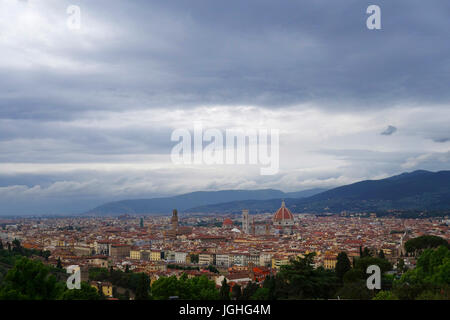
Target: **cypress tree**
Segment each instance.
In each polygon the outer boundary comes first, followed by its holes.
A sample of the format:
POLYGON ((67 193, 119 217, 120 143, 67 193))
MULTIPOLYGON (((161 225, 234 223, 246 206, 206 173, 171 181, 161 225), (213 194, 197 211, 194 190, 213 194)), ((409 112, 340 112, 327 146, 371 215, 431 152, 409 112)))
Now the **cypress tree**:
POLYGON ((241 296, 242 292, 241 291, 241 286, 237 284, 235 284, 232 289, 232 296, 234 300, 239 300, 241 296))
POLYGON ((140 273, 138 285, 136 289, 136 295, 135 299, 138 300, 148 300, 149 298, 149 290, 150 282, 148 278, 144 273, 140 273))
POLYGON ((337 261, 335 269, 337 277, 338 277, 341 282, 343 281, 344 274, 350 270, 351 270, 351 264, 349 259, 346 253, 344 252, 340 252, 337 257, 337 261))
POLYGON ((57 262, 56 268, 61 269, 63 269, 60 257, 58 257, 57 262))
POLYGON ((219 293, 220 295, 220 299, 223 300, 230 300, 230 288, 227 282, 225 277, 222 282, 222 285, 219 293))

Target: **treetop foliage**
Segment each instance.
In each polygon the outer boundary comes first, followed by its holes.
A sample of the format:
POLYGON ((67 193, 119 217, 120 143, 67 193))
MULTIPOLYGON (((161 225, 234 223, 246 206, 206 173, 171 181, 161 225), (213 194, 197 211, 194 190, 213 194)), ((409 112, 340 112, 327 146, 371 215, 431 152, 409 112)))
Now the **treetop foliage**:
POLYGON ((448 241, 440 237, 431 235, 426 235, 408 240, 405 244, 405 248, 408 253, 415 253, 423 251, 425 249, 436 248, 440 246, 444 246, 448 248, 450 248, 448 241))

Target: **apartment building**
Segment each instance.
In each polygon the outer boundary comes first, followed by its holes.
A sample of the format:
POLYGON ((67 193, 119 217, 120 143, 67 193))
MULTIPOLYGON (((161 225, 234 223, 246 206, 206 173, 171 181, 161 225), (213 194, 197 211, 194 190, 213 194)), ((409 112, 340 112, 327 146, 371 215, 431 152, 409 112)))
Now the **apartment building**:
POLYGON ((229 254, 216 254, 216 266, 221 267, 222 267, 226 268, 230 266, 230 258, 229 254))
POLYGON ((211 253, 203 253, 199 254, 199 264, 202 265, 206 265, 215 264, 215 255, 211 253))

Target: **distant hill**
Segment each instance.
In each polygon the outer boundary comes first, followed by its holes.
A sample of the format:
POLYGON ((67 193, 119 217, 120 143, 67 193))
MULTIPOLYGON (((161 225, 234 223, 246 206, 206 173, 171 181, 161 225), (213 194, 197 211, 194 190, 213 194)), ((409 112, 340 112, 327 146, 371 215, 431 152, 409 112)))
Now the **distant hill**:
MULTIPOLYGON (((308 212, 315 213, 347 211, 351 212, 370 211, 378 211, 395 209, 402 210, 450 210, 450 171, 431 172, 420 170, 409 173, 405 173, 381 180, 367 180, 335 188, 309 197, 298 199, 289 198, 285 199, 286 205, 295 212, 308 212)), ((188 212, 220 213, 229 212, 238 212, 246 207, 253 212, 272 212, 280 206, 281 198, 260 201, 250 200, 229 202, 191 208, 188 212)))
POLYGON ((238 213, 243 209, 249 209, 251 213, 266 212, 272 212, 280 207, 281 199, 285 200, 287 206, 294 212, 320 213, 329 212, 337 213, 343 211, 355 212, 368 211, 405 210, 450 210, 450 171, 431 172, 421 170, 394 176, 389 178, 377 180, 367 180, 327 190, 317 189, 286 193, 276 189, 248 190, 200 191, 171 197, 147 199, 127 200, 107 203, 89 211, 87 215, 150 214, 166 214, 176 207, 180 212, 193 213, 238 213))
POLYGON ((260 213, 275 212, 281 205, 282 200, 284 200, 288 208, 292 208, 294 203, 299 199, 291 198, 278 198, 280 199, 256 200, 247 200, 235 201, 204 206, 195 207, 185 210, 185 212, 190 213, 240 213, 244 209, 248 209, 252 213, 260 213))
POLYGON ((87 212, 83 215, 109 215, 132 214, 164 214, 169 213, 175 208, 182 212, 194 207, 201 207, 226 202, 249 200, 253 201, 283 198, 298 198, 310 196, 324 191, 326 189, 312 189, 296 192, 285 193, 279 190, 271 189, 264 189, 260 190, 234 190, 212 191, 200 191, 170 197, 143 199, 125 200, 106 203, 87 212))
POLYGON ((312 188, 314 189, 309 189, 301 191, 293 192, 289 192, 284 194, 284 198, 294 198, 296 199, 309 197, 320 193, 325 191, 328 189, 320 188, 312 188))
POLYGON ((343 210, 355 211, 368 210, 387 210, 391 209, 412 210, 446 210, 450 209, 450 171, 432 172, 421 170, 409 173, 405 173, 385 179, 377 180, 367 180, 329 190, 302 200, 298 200, 293 203, 297 210, 306 211, 324 211, 339 212, 343 210))

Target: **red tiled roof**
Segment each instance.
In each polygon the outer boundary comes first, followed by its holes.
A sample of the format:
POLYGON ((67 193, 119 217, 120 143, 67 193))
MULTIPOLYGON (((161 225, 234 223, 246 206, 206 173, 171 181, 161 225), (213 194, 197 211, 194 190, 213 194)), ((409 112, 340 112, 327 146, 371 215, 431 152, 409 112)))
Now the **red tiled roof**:
POLYGON ((223 221, 223 225, 233 225, 233 221, 231 219, 227 218, 223 221))
POLYGON ((279 209, 278 209, 273 218, 275 220, 292 220, 294 219, 292 214, 289 209, 285 207, 285 204, 283 200, 282 205, 279 209))

